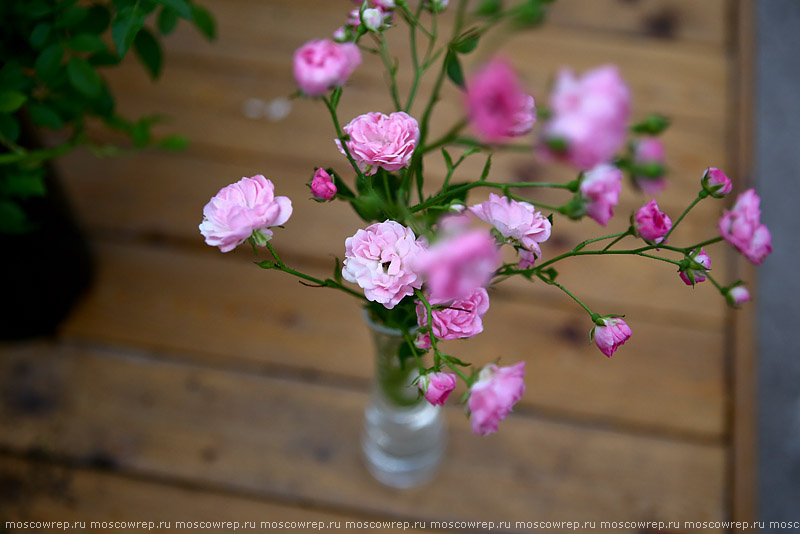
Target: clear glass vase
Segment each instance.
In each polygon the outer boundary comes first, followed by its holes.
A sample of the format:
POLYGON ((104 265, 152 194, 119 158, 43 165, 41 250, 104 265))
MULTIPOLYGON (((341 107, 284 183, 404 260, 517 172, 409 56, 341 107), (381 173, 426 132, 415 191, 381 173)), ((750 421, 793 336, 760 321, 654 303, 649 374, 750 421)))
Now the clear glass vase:
POLYGON ((420 485, 430 480, 436 472, 443 457, 446 441, 446 436, 441 408, 430 404, 419 393, 418 387, 412 384, 418 373, 414 360, 407 360, 402 367, 398 350, 405 341, 401 332, 375 323, 365 311, 364 316, 373 338, 376 361, 375 375, 369 400, 365 412, 365 423, 362 438, 362 448, 367 468, 377 480, 388 486, 398 488, 408 488, 420 485))

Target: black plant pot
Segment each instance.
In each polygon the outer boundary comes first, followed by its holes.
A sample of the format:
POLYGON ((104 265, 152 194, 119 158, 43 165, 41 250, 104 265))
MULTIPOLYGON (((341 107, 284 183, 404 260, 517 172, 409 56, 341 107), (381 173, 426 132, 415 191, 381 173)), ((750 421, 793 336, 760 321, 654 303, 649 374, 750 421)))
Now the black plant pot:
POLYGON ((63 190, 53 172, 49 167, 45 180, 47 191, 45 196, 26 199, 20 203, 35 226, 32 231, 22 234, 0 234, 0 277, 3 287, 0 302, 0 339, 10 340, 52 335, 89 286, 93 276, 93 264, 88 243, 72 213, 63 190))

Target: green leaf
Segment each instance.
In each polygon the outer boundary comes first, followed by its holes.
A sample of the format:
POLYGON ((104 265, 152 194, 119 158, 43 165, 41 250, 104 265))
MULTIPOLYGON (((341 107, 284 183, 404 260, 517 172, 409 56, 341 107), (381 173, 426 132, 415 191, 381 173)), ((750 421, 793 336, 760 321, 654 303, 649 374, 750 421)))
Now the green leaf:
POLYGON ((453 161, 450 155, 445 148, 442 148, 442 152, 447 168, 448 171, 452 170, 454 166, 453 161))
POLYGON ((70 28, 75 26, 82 22, 88 16, 88 10, 82 7, 76 6, 71 6, 59 13, 56 18, 54 25, 57 28, 70 28))
POLYGON ((490 172, 491 168, 492 155, 491 154, 487 156, 487 160, 486 162, 480 178, 479 181, 482 182, 486 180, 487 179, 490 172))
POLYGON ((131 137, 136 147, 140 148, 149 144, 151 135, 150 130, 151 123, 144 119, 138 120, 131 130, 131 137))
POLYGON ((145 15, 135 7, 129 6, 119 11, 116 17, 111 24, 112 36, 115 46, 120 57, 124 57, 132 45, 137 34, 143 26, 145 19, 145 15))
POLYGON ((648 115, 645 119, 631 127, 631 130, 636 133, 651 135, 659 135, 669 126, 670 121, 666 116, 654 113, 648 115))
POLYGON ((338 106, 343 90, 342 86, 335 88, 331 95, 331 104, 335 110, 338 106))
POLYGON ((540 24, 544 19, 544 10, 539 0, 528 0, 516 8, 513 20, 514 24, 520 27, 530 27, 540 24))
POLYGON ((23 105, 27 99, 26 95, 16 91, 9 91, 5 90, 0 92, 0 113, 10 113, 15 111, 23 105))
POLYGON ((192 8, 189 3, 185 0, 157 0, 157 3, 170 8, 176 12, 179 16, 190 21, 193 17, 192 8))
POLYGON ((337 189, 337 197, 341 199, 355 199, 355 193, 351 189, 341 178, 333 169, 326 169, 327 172, 332 176, 334 184, 337 189))
POLYGON ((42 80, 47 81, 54 77, 58 71, 63 59, 63 50, 60 44, 56 43, 44 49, 37 58, 34 65, 37 75, 42 80))
POLYGON ((73 28, 76 33, 87 33, 99 35, 105 32, 109 27, 111 20, 111 15, 108 7, 101 4, 93 4, 88 10, 88 14, 84 20, 73 28))
POLYGON ((558 273, 555 268, 551 267, 542 271, 540 273, 552 282, 557 278, 558 274, 558 273))
POLYGON ((137 56, 148 72, 152 79, 157 79, 161 71, 163 58, 161 48, 157 39, 148 29, 142 29, 136 36, 134 43, 134 50, 137 56))
POLYGON ((178 135, 171 135, 165 137, 158 141, 157 146, 162 149, 166 150, 175 151, 180 151, 185 149, 189 146, 190 142, 188 138, 184 136, 178 135))
POLYGON ((157 20, 157 27, 162 35, 168 35, 174 30, 178 22, 178 13, 174 10, 168 7, 163 7, 159 13, 157 20))
POLYGON ((121 62, 121 58, 115 53, 110 51, 103 51, 92 55, 88 58, 88 62, 93 66, 110 66, 119 64, 121 62))
POLYGON ((201 6, 192 4, 191 8, 192 12, 192 19, 196 27, 204 36, 210 40, 214 40, 216 36, 216 26, 212 15, 208 10, 201 6))
POLYGON ((76 51, 94 53, 104 51, 107 49, 105 42, 97 35, 89 33, 81 33, 70 38, 66 41, 66 45, 70 48, 76 51))
POLYGON ((462 88, 466 87, 462 68, 456 52, 452 50, 448 50, 445 60, 445 67, 448 77, 457 85, 462 88))
POLYGON ((26 214, 18 204, 9 199, 0 199, 0 233, 16 234, 26 232, 30 228, 26 214))
POLYGON ((6 174, 0 180, 0 192, 5 196, 9 196, 23 199, 31 197, 44 196, 46 192, 44 181, 45 174, 43 169, 41 167, 26 171, 18 171, 6 174))
POLYGON ((40 23, 35 27, 30 36, 29 41, 33 48, 38 50, 43 48, 47 41, 50 35, 51 28, 50 24, 46 23, 40 23))
POLYGON ((103 89, 103 82, 92 66, 85 60, 74 57, 67 62, 67 76, 71 86, 84 96, 93 99, 101 96, 103 89))
POLYGON ((63 122, 57 113, 53 109, 43 104, 33 102, 29 104, 28 109, 29 114, 34 123, 46 127, 54 129, 59 129, 63 127, 63 122))
POLYGON ((459 39, 459 40, 452 45, 453 50, 461 54, 467 54, 476 49, 479 43, 480 35, 477 31, 470 31, 459 39))
POLYGON ((342 283, 342 272, 341 263, 338 257, 335 257, 335 264, 333 272, 333 279, 340 284, 342 283))
POLYGON ((483 0, 479 5, 475 12, 479 16, 489 16, 494 15, 498 13, 502 10, 502 0, 483 0))
POLYGON ((15 142, 18 140, 20 133, 20 127, 16 118, 8 114, 0 114, 0 135, 8 141, 15 142))

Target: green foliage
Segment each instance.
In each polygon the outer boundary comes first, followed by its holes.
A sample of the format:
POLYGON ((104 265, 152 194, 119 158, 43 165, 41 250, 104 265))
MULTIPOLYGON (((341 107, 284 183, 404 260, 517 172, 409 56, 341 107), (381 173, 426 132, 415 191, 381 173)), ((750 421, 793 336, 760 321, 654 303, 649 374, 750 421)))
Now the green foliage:
POLYGON ((116 111, 114 99, 103 78, 103 69, 119 64, 131 48, 151 78, 156 79, 163 69, 163 55, 158 36, 172 32, 181 18, 190 21, 205 37, 214 38, 215 26, 209 11, 189 0, 27 0, 0 2, 0 119, 0 232, 19 232, 29 228, 23 211, 15 201, 44 193, 42 166, 47 160, 60 155, 81 144, 88 144, 95 153, 102 155, 121 152, 114 146, 95 147, 87 137, 84 127, 86 119, 92 117, 99 119, 109 127, 127 134, 136 148, 153 146, 169 150, 178 150, 186 146, 187 140, 179 135, 157 140, 150 131, 157 118, 151 117, 133 121, 120 117, 116 111), (63 145, 45 150, 38 149, 26 135, 24 124, 64 131, 69 139, 63 145), (157 20, 153 25, 147 24, 149 16, 157 20))

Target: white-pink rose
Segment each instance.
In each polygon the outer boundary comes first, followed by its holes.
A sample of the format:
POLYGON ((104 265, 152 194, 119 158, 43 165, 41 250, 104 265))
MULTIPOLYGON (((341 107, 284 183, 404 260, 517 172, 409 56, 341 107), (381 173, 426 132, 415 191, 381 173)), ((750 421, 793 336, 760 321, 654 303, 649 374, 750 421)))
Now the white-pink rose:
MULTIPOLYGON (((378 168, 393 172, 410 165, 411 159, 420 137, 419 127, 416 120, 404 112, 394 112, 388 115, 376 112, 371 112, 355 118, 342 129, 350 137, 346 144, 348 150, 362 172, 367 175, 372 175, 376 173, 378 168)), ((340 141, 336 138, 336 143, 340 151, 345 154, 344 150, 340 141)))
MULTIPOLYGON (((432 326, 433 334, 439 339, 448 340, 474 337, 483 331, 482 319, 489 308, 489 296, 485 288, 479 287, 470 295, 466 298, 453 301, 439 299, 434 295, 428 296, 428 301, 432 306, 448 304, 444 309, 432 309, 433 322, 432 326)), ((416 310, 418 324, 422 327, 426 327, 428 323, 427 311, 423 303, 418 300, 416 310)))
POLYGON ((563 156, 577 168, 585 170, 611 160, 624 143, 630 111, 630 90, 622 79, 616 66, 610 65, 591 70, 578 79, 570 69, 563 69, 558 75, 550 101, 552 117, 545 127, 544 132, 546 140, 564 142, 563 152, 557 155, 563 156))
POLYGON ((680 277, 686 285, 690 285, 694 286, 696 283, 700 283, 706 280, 706 275, 710 267, 711 259, 706 253, 704 249, 695 249, 689 254, 689 258, 702 267, 696 267, 688 266, 686 269, 679 272, 680 277))
POLYGON ((733 307, 738 307, 750 300, 750 294, 746 287, 742 285, 738 285, 731 288, 725 293, 726 299, 729 305, 733 307))
POLYGON ((771 235, 767 227, 760 222, 760 199, 752 188, 739 195, 735 204, 731 210, 726 210, 720 220, 718 225, 720 233, 724 239, 730 243, 750 261, 759 266, 772 251, 771 235))
POLYGON ((505 419, 511 411, 513 406, 521 399, 525 391, 524 379, 525 373, 525 361, 509 367, 499 367, 494 364, 489 364, 482 369, 479 375, 479 379, 471 387, 468 405, 473 434, 485 436, 498 431, 498 422, 505 419))
POLYGON ((589 216, 604 227, 613 215, 613 207, 618 204, 621 189, 622 173, 618 168, 609 164, 600 164, 585 173, 579 190, 585 204, 585 209, 589 216))
POLYGON ((207 244, 218 247, 221 252, 228 252, 252 236, 258 244, 265 244, 274 234, 267 228, 284 224, 292 214, 291 200, 286 196, 274 197, 274 184, 260 174, 249 178, 245 178, 220 190, 206 205, 203 210, 204 218, 199 228, 207 244))
POLYGON ((417 240, 412 230, 394 221, 388 220, 382 223, 376 223, 364 229, 360 229, 345 241, 346 250, 343 262, 342 276, 346 280, 357 284, 362 288, 367 299, 382 304, 388 309, 392 309, 406 296, 410 295, 422 286, 422 279, 414 269, 417 259, 424 251, 423 241, 417 240))
POLYGON ((295 52, 293 64, 295 80, 302 91, 310 96, 320 96, 327 92, 330 88, 344 85, 349 76, 361 64, 361 52, 354 43, 338 43, 328 40, 314 40, 305 44, 295 52))
POLYGON ((480 219, 490 224, 504 237, 508 239, 513 243, 533 253, 537 258, 542 256, 539 244, 549 239, 551 232, 551 222, 539 212, 536 211, 534 206, 527 202, 521 202, 491 193, 490 199, 469 208, 472 213, 480 219))
POLYGON ((456 375, 452 373, 438 372, 422 375, 418 381, 418 388, 422 391, 425 398, 433 405, 444 405, 447 399, 456 386, 457 380, 456 375))

